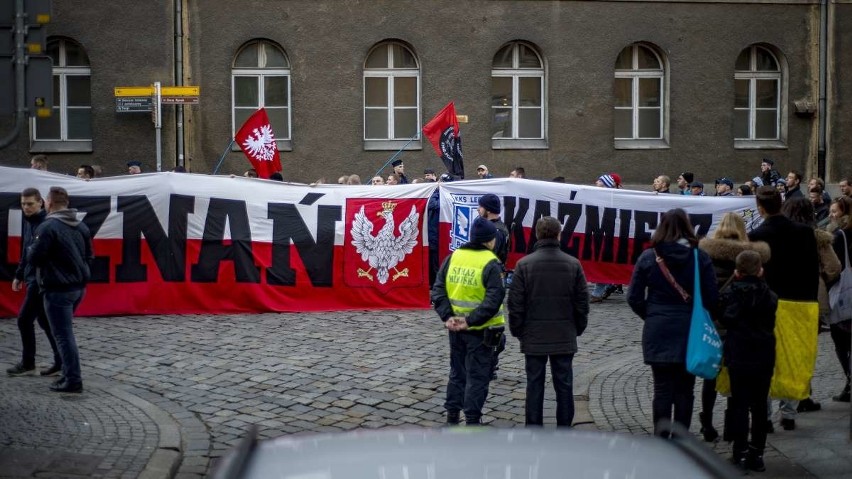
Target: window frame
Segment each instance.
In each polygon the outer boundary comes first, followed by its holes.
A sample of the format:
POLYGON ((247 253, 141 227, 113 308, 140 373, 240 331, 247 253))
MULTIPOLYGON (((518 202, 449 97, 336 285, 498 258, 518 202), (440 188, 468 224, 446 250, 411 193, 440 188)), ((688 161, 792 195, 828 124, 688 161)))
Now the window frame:
MULTIPOLYGON (((734 87, 737 80, 749 80, 748 133, 748 138, 737 138, 733 129, 733 122, 736 116, 732 116, 731 132, 735 149, 787 149, 786 140, 787 114, 786 99, 787 69, 785 65, 783 56, 772 46, 761 44, 753 44, 738 52, 737 59, 747 48, 749 52, 749 70, 740 70, 734 69, 734 87), (776 138, 756 138, 756 128, 757 112, 761 110, 773 110, 768 108, 757 108, 757 84, 757 80, 776 80, 776 105, 775 109, 776 138), (757 70, 757 57, 760 49, 772 57, 778 69, 774 71, 757 70)), ((746 110, 745 108, 733 106, 733 113, 746 110)))
POLYGON ((613 102, 613 132, 614 148, 619 149, 669 149, 669 123, 670 119, 669 108, 669 81, 670 77, 667 59, 663 53, 655 45, 643 42, 635 42, 619 50, 618 56, 626 48, 631 47, 631 70, 615 68, 613 79, 631 79, 631 107, 617 107, 613 102), (639 136, 640 127, 639 114, 642 109, 656 109, 660 110, 659 138, 646 138, 639 136), (639 97, 640 79, 658 79, 660 90, 660 107, 639 107, 640 98, 639 97), (630 109, 632 116, 632 129, 630 138, 615 136, 615 111, 630 109), (639 48, 643 48, 651 52, 655 57, 660 65, 660 69, 639 69, 639 48))
POLYGON ((422 110, 422 86, 421 63, 413 49, 405 43, 397 40, 387 40, 375 44, 368 52, 362 65, 362 139, 364 151, 383 151, 398 150, 402 149, 415 151, 422 150, 422 129, 423 125, 422 110), (413 140, 409 137, 401 138, 395 137, 395 110, 403 108, 416 110, 416 132, 413 140), (395 103, 395 78, 414 78, 416 85, 415 100, 417 104, 413 107, 397 107, 395 103), (385 107, 372 107, 367 105, 367 86, 368 78, 387 78, 387 102, 385 107), (368 110, 387 110, 387 138, 367 138, 367 114, 368 110), (394 44, 404 49, 410 54, 416 64, 416 68, 397 67, 393 66, 393 48, 394 44), (379 48, 386 48, 387 57, 387 68, 369 68, 365 65, 372 54, 379 48))
MULTIPOLYGON (((292 151, 292 134, 293 130, 292 119, 292 80, 291 67, 234 67, 235 63, 240 54, 247 48, 255 44, 259 47, 265 45, 278 50, 286 60, 287 65, 292 65, 285 50, 275 42, 264 39, 253 39, 243 44, 237 51, 233 58, 230 72, 231 82, 231 109, 232 137, 234 137, 241 126, 236 124, 236 113, 238 109, 246 109, 246 107, 236 107, 236 78, 254 77, 257 81, 258 101, 258 109, 262 107, 268 110, 273 109, 278 110, 287 108, 287 127, 286 135, 282 135, 280 131, 274 130, 276 145, 279 151, 292 151), (287 107, 270 107, 265 105, 266 90, 263 83, 266 78, 277 78, 285 77, 287 81, 287 107)), ((240 151, 239 145, 234 144, 231 151, 240 151)))
POLYGON ((49 153, 74 152, 87 153, 93 151, 94 119, 95 110, 92 105, 91 83, 92 79, 92 73, 91 64, 86 53, 87 66, 67 66, 66 44, 72 41, 81 51, 86 52, 82 45, 72 39, 61 37, 49 38, 49 42, 58 42, 59 57, 52 68, 52 80, 58 77, 59 90, 58 95, 54 95, 54 104, 52 110, 59 112, 60 132, 59 138, 39 138, 37 126, 38 119, 34 117, 30 119, 30 144, 29 151, 33 153, 49 153), (68 110, 85 109, 87 107, 68 106, 68 77, 89 77, 89 102, 88 106, 91 132, 90 137, 86 139, 74 139, 68 138, 68 110))
MULTIPOLYGON (((511 107, 512 125, 511 137, 491 138, 492 149, 548 149, 548 131, 547 84, 546 63, 538 48, 534 45, 528 42, 518 40, 501 45, 495 54, 512 45, 512 68, 501 68, 495 67, 492 59, 491 72, 491 87, 493 91, 494 78, 510 78, 512 82, 512 103, 511 107), (540 109, 540 121, 539 128, 542 136, 536 138, 519 137, 520 126, 519 119, 521 109, 540 109), (541 107, 525 107, 520 104, 520 82, 521 78, 534 78, 539 79, 541 107), (520 68, 520 46, 524 46, 534 53, 538 59, 540 68, 520 68)), ((493 123, 495 109, 505 109, 507 106, 497 106, 490 104, 490 119, 493 123)))

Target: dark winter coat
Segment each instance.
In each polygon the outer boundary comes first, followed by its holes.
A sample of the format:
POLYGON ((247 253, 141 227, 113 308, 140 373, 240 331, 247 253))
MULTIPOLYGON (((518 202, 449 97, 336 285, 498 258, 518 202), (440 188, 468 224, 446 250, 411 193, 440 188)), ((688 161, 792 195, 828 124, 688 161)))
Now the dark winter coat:
MULTIPOLYGON (((656 250, 662 257, 675 280, 691 297, 686 302, 665 277, 657 264, 654 247, 647 249, 639 257, 635 266, 628 293, 628 302, 633 311, 645 321, 642 338, 643 355, 645 363, 684 363, 692 310, 692 297, 694 290, 694 249, 684 244, 668 242, 657 245, 656 250)), ((704 306, 716 304, 718 293, 715 275, 710 257, 705 252, 698 250, 700 286, 704 306)))
POLYGON ((84 288, 90 278, 90 265, 94 258, 90 233, 88 227, 77 219, 75 209, 62 209, 48 214, 43 222, 35 232, 35 238, 27 253, 27 259, 36 269, 37 282, 42 290, 47 292, 60 291, 69 291, 84 288))
POLYGON ((30 216, 24 216, 22 225, 21 246, 21 252, 20 261, 15 272, 15 279, 22 281, 29 285, 33 285, 36 281, 35 269, 27 259, 27 249, 32 243, 34 239, 36 230, 45 219, 47 212, 42 209, 37 213, 30 216))
POLYGON ((498 218, 491 220, 497 230, 496 241, 494 249, 494 253, 505 267, 505 264, 508 256, 509 248, 509 231, 505 224, 498 218))
MULTIPOLYGON (((467 317, 468 326, 476 326, 481 325, 496 315, 503 303, 505 296, 502 274, 502 267, 495 255, 493 261, 488 262, 482 273, 482 283, 486 290, 484 300, 467 317)), ((452 254, 444 260, 438 273, 431 292, 431 297, 435 310, 443 322, 447 321, 454 313, 446 289, 446 278, 452 254)), ((466 243, 458 249, 472 249, 477 250, 486 249, 482 244, 466 243)))
POLYGON ((429 248, 438 250, 439 240, 439 229, 440 201, 439 190, 437 187, 430 197, 427 204, 427 225, 429 248))
POLYGON ((778 298, 761 278, 752 276, 736 279, 720 293, 720 321, 727 330, 723 356, 725 365, 731 368, 743 368, 771 373, 775 362, 775 341, 774 329, 778 298))
POLYGON ((814 230, 809 226, 795 223, 781 214, 767 217, 760 226, 749 234, 750 241, 764 241, 769 244, 771 252, 770 261, 764 265, 765 277, 769 287, 781 299, 797 301, 818 301, 819 261, 817 245, 814 230))
POLYGON ((516 263, 508 300, 509 326, 511 334, 519 339, 522 353, 532 355, 571 354, 577 352, 577 337, 583 333, 588 323, 589 303, 588 287, 580 262, 575 258, 561 251, 557 239, 538 240, 533 252, 516 263))

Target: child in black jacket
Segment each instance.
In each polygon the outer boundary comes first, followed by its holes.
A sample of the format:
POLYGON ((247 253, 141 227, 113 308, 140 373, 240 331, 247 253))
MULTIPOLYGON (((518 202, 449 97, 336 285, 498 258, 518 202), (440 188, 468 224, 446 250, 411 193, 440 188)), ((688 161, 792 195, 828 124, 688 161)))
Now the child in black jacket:
POLYGON ((724 346, 724 361, 729 371, 731 390, 729 423, 733 440, 733 462, 742 468, 757 471, 765 471, 763 456, 767 432, 767 400, 775 362, 775 344, 774 327, 778 299, 764 281, 760 255, 754 251, 748 250, 740 253, 736 258, 735 279, 720 292, 721 313, 718 320, 728 329, 724 346), (751 412, 751 443, 748 442, 749 412, 751 412))

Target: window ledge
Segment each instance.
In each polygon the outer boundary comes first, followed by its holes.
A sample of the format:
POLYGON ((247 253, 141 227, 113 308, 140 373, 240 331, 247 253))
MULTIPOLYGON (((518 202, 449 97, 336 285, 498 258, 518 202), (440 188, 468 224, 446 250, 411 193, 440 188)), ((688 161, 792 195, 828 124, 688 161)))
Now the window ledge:
POLYGON ((30 145, 29 152, 32 153, 91 153, 93 150, 92 141, 60 141, 38 140, 32 140, 30 145))
POLYGON ((546 139, 510 139, 492 138, 491 142, 492 144, 492 149, 497 150, 515 150, 530 149, 528 150, 537 149, 548 149, 549 147, 546 139))
MULTIPOLYGON (((277 150, 285 152, 291 152, 293 149, 292 144, 292 140, 276 140, 277 150)), ((237 152, 242 151, 239 145, 235 141, 232 146, 231 149, 232 152, 237 152)))
POLYGON ((646 139, 628 140, 620 139, 614 141, 614 149, 670 149, 670 146, 666 140, 662 139, 646 139))
POLYGON ((363 141, 363 147, 365 151, 397 151, 403 149, 407 151, 417 151, 422 150, 422 139, 417 139, 409 142, 409 140, 374 140, 370 139, 363 141))
POLYGON ((734 149, 787 149, 787 146, 784 141, 778 140, 734 140, 734 149))

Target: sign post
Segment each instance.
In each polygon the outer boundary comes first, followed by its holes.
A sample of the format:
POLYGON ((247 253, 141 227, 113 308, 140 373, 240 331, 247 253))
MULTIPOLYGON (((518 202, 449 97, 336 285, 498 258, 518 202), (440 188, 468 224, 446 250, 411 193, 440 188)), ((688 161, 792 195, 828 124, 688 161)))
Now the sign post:
POLYGON ((161 82, 154 82, 155 104, 154 120, 156 135, 156 169, 159 173, 162 169, 162 150, 161 152, 162 144, 161 136, 162 124, 162 101, 161 82))

